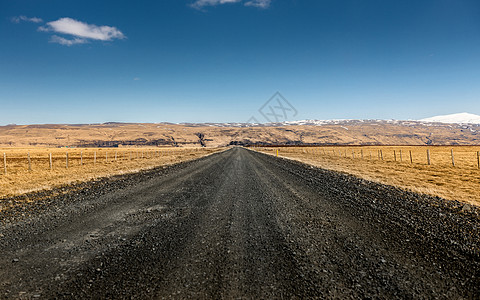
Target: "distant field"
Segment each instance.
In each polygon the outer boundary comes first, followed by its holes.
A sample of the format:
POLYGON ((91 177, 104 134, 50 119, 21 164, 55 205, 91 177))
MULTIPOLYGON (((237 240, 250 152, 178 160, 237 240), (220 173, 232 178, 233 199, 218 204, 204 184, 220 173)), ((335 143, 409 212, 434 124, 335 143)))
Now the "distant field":
POLYGON ((365 179, 396 186, 409 190, 426 194, 438 196, 452 200, 456 200, 471 204, 480 205, 480 171, 477 151, 480 151, 480 146, 438 146, 434 147, 420 146, 359 146, 357 147, 296 147, 274 148, 255 148, 259 150, 274 155, 279 149, 279 156, 293 159, 324 168, 352 174, 365 179), (430 155, 430 166, 428 162, 428 151, 430 155), (454 159, 452 163, 452 149, 454 159), (410 158, 410 151, 412 155, 412 162, 410 158))
POLYGON ((194 159, 222 150, 222 148, 102 148, 76 148, 72 149, 60 148, 0 148, 0 197, 10 196, 38 190, 47 189, 58 186, 117 174, 127 173, 158 166, 171 164, 183 161, 194 159), (5 174, 4 154, 6 159, 6 172, 5 174), (68 154, 68 166, 67 163, 67 152, 68 154))
MULTIPOLYGON (((480 205, 480 172, 477 151, 480 151, 480 146, 434 146, 347 146, 343 147, 331 146, 326 147, 306 147, 254 148, 260 151, 275 155, 278 148, 280 156, 302 161, 319 167, 352 174, 365 179, 396 186, 409 190, 473 204, 480 205), (428 162, 427 149, 430 155, 430 166, 428 162), (452 161, 452 151, 453 149, 455 167, 452 161)), ((143 169, 194 159, 223 149, 225 148, 104 148, 0 148, 0 198, 92 179, 118 174, 133 172, 143 169), (3 154, 5 153, 7 163, 5 175, 3 154), (50 153, 52 157, 50 166, 50 153)))

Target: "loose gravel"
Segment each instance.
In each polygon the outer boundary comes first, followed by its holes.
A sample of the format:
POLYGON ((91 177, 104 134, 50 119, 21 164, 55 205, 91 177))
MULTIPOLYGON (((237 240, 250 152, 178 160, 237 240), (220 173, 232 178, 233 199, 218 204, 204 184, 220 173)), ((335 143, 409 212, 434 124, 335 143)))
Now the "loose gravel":
POLYGON ((4 208, 0 213, 0 298, 247 298, 377 298, 390 299, 401 298, 478 299, 480 295, 480 210, 473 206, 409 192, 296 162, 239 148, 169 167, 109 178, 15 198, 0 200, 4 208))

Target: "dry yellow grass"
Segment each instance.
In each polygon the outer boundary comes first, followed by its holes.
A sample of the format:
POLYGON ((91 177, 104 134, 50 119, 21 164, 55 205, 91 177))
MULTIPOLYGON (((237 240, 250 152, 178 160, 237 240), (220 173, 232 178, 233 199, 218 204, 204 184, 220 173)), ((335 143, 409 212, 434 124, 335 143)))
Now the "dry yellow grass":
POLYGON ((92 179, 114 175, 134 172, 163 165, 167 165, 198 158, 222 150, 222 148, 82 148, 67 149, 51 148, 0 148, 0 198, 17 195, 38 190, 50 189, 62 185, 85 181, 92 179), (5 175, 4 154, 7 162, 5 175), (52 165, 50 168, 50 153, 52 157, 52 165), (28 157, 30 155, 30 171, 28 157), (68 169, 67 166, 67 152, 68 154, 68 169))
POLYGON ((421 146, 358 146, 356 147, 300 147, 280 148, 258 148, 256 149, 276 156, 276 149, 279 149, 279 156, 297 160, 323 168, 351 174, 369 180, 398 187, 416 192, 442 197, 451 200, 456 200, 475 205, 480 205, 480 169, 478 168, 477 151, 480 151, 480 147, 468 146, 437 146, 433 147, 421 146), (452 163, 451 152, 453 148, 455 167, 452 163), (427 150, 429 151, 431 164, 428 166, 427 150), (412 163, 410 160, 410 150, 412 154, 412 163))

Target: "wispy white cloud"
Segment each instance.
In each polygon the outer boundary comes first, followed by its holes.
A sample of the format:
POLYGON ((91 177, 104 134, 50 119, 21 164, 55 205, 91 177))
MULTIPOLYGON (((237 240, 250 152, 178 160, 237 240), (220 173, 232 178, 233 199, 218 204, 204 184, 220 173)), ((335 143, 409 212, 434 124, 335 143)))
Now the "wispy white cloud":
POLYGON ((11 18, 11 20, 13 23, 28 22, 38 23, 42 23, 44 21, 41 18, 35 17, 30 18, 22 15, 23 16, 16 16, 11 18))
POLYGON ((55 43, 56 43, 67 46, 71 46, 77 44, 84 44, 89 42, 85 39, 79 38, 68 39, 55 35, 53 35, 50 40, 50 42, 55 43))
POLYGON ((252 6, 262 8, 267 8, 270 6, 271 0, 250 0, 245 2, 242 0, 197 0, 191 4, 191 7, 198 9, 202 9, 205 7, 210 6, 214 6, 231 3, 237 3, 241 2, 246 6, 252 6))
POLYGON ((134 81, 138 81, 141 79, 138 77, 134 77, 133 79, 134 81))
POLYGON ((221 4, 232 3, 240 2, 242 0, 196 0, 191 6, 195 8, 202 8, 206 6, 213 6, 221 4))
POLYGON ((270 6, 271 2, 271 0, 252 0, 245 3, 246 6, 252 6, 262 8, 268 8, 270 6))
MULTIPOLYGON (((82 43, 81 40, 87 41, 87 39, 106 41, 110 41, 114 39, 124 39, 125 35, 119 30, 115 27, 107 26, 100 26, 89 24, 70 18, 60 18, 60 19, 46 23, 44 26, 39 27, 39 31, 52 32, 70 35, 76 38, 69 40, 62 38, 60 38, 66 41, 77 41, 71 44, 78 44, 82 43)), ((55 40, 60 41, 60 39, 55 38, 55 40)), ((55 37, 53 35, 52 39, 55 37)))

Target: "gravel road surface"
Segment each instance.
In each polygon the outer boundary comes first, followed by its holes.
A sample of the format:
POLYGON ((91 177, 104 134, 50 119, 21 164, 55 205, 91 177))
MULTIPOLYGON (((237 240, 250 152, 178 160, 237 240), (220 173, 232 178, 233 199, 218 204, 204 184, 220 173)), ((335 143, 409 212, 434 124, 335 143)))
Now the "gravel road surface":
POLYGON ((271 298, 297 298, 472 299, 480 299, 480 213, 478 208, 456 202, 420 195, 295 162, 239 148, 233 149, 197 160, 131 175, 125 175, 64 188, 53 192, 33 194, 23 198, 0 200, 3 205, 20 201, 24 203, 0 212, 0 298, 134 298, 138 299, 159 298, 243 298, 248 299, 271 298))

